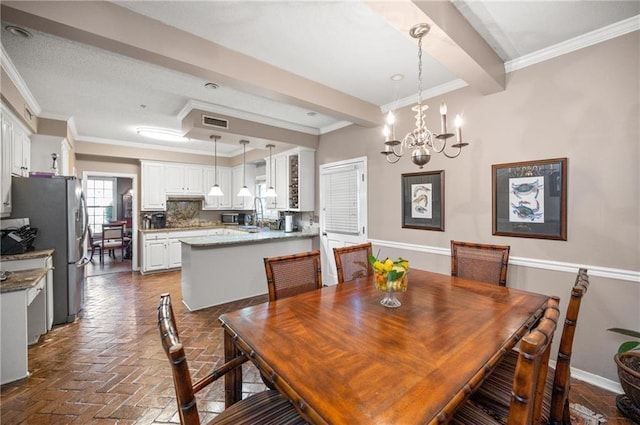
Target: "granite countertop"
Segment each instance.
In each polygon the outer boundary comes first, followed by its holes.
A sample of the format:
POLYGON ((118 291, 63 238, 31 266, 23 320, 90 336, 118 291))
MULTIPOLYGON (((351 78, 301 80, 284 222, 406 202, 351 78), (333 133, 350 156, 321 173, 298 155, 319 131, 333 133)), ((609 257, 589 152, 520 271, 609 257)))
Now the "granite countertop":
POLYGON ((204 230, 219 228, 237 228, 238 226, 237 224, 231 225, 227 225, 207 224, 205 225, 196 226, 180 227, 163 228, 153 229, 139 229, 139 232, 144 233, 174 232, 179 231, 204 230))
POLYGON ((6 280, 0 282, 0 293, 19 291, 23 290, 27 290, 35 286, 35 285, 40 279, 46 275, 48 269, 44 268, 34 269, 20 271, 6 272, 8 276, 6 280))
POLYGON ((1 255, 0 259, 3 261, 18 260, 25 260, 37 258, 42 258, 52 256, 54 252, 54 249, 45 249, 43 250, 30 251, 22 254, 1 255))
POLYGON ((202 237, 181 238, 180 241, 185 244, 194 247, 208 247, 263 242, 272 240, 294 238, 307 238, 319 236, 318 231, 286 232, 273 230, 254 233, 248 233, 240 235, 222 235, 202 237))

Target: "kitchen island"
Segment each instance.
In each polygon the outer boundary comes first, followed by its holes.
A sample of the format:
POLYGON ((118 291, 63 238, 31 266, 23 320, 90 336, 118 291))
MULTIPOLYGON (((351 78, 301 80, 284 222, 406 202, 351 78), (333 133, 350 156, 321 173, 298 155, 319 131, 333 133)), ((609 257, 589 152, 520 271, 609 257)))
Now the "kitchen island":
POLYGON ((182 238, 182 278, 181 282, 183 303, 192 311, 268 293, 263 258, 268 257, 286 255, 312 250, 313 238, 318 236, 317 232, 303 232, 263 231, 264 232, 216 236, 182 238))

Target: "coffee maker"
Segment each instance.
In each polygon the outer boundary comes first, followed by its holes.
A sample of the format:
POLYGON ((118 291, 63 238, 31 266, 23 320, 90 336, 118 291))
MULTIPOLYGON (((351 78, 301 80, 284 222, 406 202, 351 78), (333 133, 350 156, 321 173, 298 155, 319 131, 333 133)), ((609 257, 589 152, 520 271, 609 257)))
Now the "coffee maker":
POLYGON ((166 214, 164 213, 153 213, 151 216, 151 228, 155 229, 159 229, 167 227, 166 226, 166 214))

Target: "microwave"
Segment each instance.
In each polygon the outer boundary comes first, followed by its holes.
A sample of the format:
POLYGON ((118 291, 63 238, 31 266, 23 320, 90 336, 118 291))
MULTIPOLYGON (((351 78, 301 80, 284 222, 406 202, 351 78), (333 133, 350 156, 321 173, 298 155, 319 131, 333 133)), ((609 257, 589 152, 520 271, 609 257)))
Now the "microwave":
POLYGON ((225 224, 239 224, 239 214, 237 213, 222 213, 221 216, 221 222, 225 224))

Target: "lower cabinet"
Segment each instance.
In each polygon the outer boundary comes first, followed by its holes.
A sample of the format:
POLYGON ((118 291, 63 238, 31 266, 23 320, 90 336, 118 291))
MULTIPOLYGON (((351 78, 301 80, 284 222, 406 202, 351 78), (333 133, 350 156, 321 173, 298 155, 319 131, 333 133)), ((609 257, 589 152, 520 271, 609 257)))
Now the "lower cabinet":
POLYGON ((191 231, 185 230, 186 231, 142 233, 141 237, 142 243, 142 262, 141 273, 145 273, 180 268, 182 263, 181 258, 182 242, 181 244, 180 239, 188 237, 193 237, 206 236, 207 230, 195 230, 191 231))

